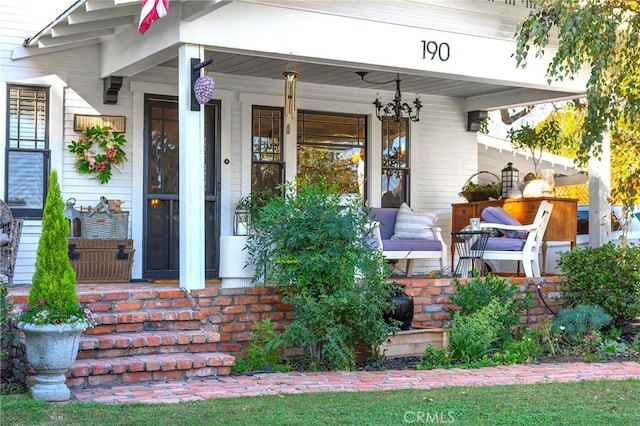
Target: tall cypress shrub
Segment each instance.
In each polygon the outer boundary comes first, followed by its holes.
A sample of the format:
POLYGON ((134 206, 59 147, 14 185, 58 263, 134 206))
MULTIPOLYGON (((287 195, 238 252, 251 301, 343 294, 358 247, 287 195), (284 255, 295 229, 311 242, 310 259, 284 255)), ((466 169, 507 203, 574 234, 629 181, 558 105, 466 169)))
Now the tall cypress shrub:
POLYGON ((68 257, 68 246, 69 224, 64 215, 65 204, 62 199, 57 173, 54 169, 50 174, 49 185, 42 218, 42 231, 37 250, 35 268, 32 278, 32 284, 27 302, 31 306, 38 306, 39 302, 43 300, 51 307, 60 312, 74 313, 79 309, 79 303, 76 288, 76 276, 68 257))

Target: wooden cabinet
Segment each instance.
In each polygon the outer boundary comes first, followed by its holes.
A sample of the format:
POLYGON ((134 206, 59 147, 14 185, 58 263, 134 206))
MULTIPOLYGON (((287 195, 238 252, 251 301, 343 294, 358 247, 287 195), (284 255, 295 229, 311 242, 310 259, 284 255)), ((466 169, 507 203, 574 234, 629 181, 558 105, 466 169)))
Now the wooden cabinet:
MULTIPOLYGON (((570 199, 545 197, 543 198, 531 198, 509 199, 452 204, 452 232, 460 231, 469 224, 469 219, 475 217, 481 217, 482 210, 489 206, 500 206, 522 224, 531 224, 534 219, 541 201, 546 200, 553 204, 553 210, 544 236, 542 241, 567 241, 571 243, 571 248, 575 247, 577 231, 577 199, 570 199)), ((543 244, 543 252, 546 259, 546 244, 543 244)), ((452 243, 452 260, 454 255, 454 248, 452 243)))

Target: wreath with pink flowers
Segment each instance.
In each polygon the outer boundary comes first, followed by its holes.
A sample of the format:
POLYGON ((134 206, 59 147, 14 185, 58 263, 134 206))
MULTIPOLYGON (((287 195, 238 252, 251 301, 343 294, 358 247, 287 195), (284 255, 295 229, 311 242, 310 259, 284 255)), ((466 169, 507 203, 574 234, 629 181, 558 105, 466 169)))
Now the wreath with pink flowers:
POLYGON ((85 129, 82 135, 82 138, 77 141, 72 141, 68 148, 76 157, 76 168, 78 172, 86 174, 95 174, 98 181, 102 184, 108 183, 111 178, 114 167, 123 163, 126 159, 126 154, 122 147, 127 142, 123 133, 116 132, 105 126, 100 125, 85 129))

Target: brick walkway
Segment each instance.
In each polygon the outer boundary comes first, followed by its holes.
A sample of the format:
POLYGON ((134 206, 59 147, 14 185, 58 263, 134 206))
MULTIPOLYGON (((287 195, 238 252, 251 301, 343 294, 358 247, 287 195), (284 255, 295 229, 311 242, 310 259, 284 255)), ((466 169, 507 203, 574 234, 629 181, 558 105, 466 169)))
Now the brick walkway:
POLYGON ((186 382, 174 382, 124 385, 106 388, 95 388, 73 391, 74 398, 83 402, 124 403, 134 402, 155 403, 174 403, 228 397, 344 391, 376 391, 396 389, 424 389, 454 386, 504 385, 579 381, 605 379, 640 379, 640 363, 634 362, 606 363, 576 363, 502 366, 473 369, 432 370, 428 371, 398 370, 367 372, 280 373, 261 374, 201 379, 196 379, 186 382))

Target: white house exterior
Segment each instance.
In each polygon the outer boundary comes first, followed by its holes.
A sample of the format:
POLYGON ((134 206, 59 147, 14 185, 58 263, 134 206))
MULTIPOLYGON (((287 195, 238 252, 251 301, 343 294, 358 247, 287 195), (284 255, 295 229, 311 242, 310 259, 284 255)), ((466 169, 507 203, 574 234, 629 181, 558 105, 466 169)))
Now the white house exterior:
MULTIPOLYGON (((437 212, 445 237, 451 230, 451 204, 463 201, 457 194, 467 178, 478 170, 477 133, 467 130, 468 112, 573 98, 584 93, 585 76, 549 85, 545 77, 546 61, 532 59, 527 69, 516 69, 513 57, 515 25, 531 11, 525 3, 479 0, 355 1, 170 1, 168 16, 155 21, 144 35, 137 33, 141 2, 124 0, 84 0, 65 2, 0 0, 0 177, 0 198, 8 198, 9 88, 15 86, 45 87, 49 92, 47 124, 49 168, 58 170, 63 198, 76 198, 76 207, 95 205, 101 196, 123 200, 123 208, 130 212, 129 227, 135 250, 132 280, 149 279, 149 253, 155 243, 149 240, 149 205, 150 105, 155 97, 161 102, 177 102, 180 168, 179 199, 170 215, 181 216, 172 232, 180 236, 173 249, 179 249, 179 264, 172 266, 184 288, 203 288, 207 267, 214 276, 219 269, 219 237, 231 235, 235 202, 252 190, 252 107, 284 109, 284 71, 293 66, 300 74, 297 90, 297 110, 363 116, 366 120, 366 193, 370 206, 381 205, 382 127, 372 104, 378 92, 385 103, 393 99, 393 84, 375 86, 362 81, 355 71, 369 71, 368 80, 387 81, 400 74, 403 102, 410 102, 418 93, 423 104, 419 122, 409 123, 409 202, 414 209, 437 212), (78 173, 67 145, 81 136, 74 129, 74 115, 125 116, 127 161, 105 186, 88 175, 78 173), (204 109, 191 111, 191 61, 214 59, 203 71, 215 79, 212 150, 206 182, 201 142, 205 140, 204 109), (116 103, 104 104, 103 93, 109 77, 123 77, 116 103), (206 185, 213 187, 213 208, 204 212, 206 185), (49 2, 60 7, 51 15, 49 2)), ((40 219, 26 217, 14 280, 16 284, 30 282, 41 225, 40 219)), ((282 156, 285 181, 296 178, 298 118, 283 116, 282 156)), ((415 270, 434 269, 425 262, 416 264, 415 270)))

